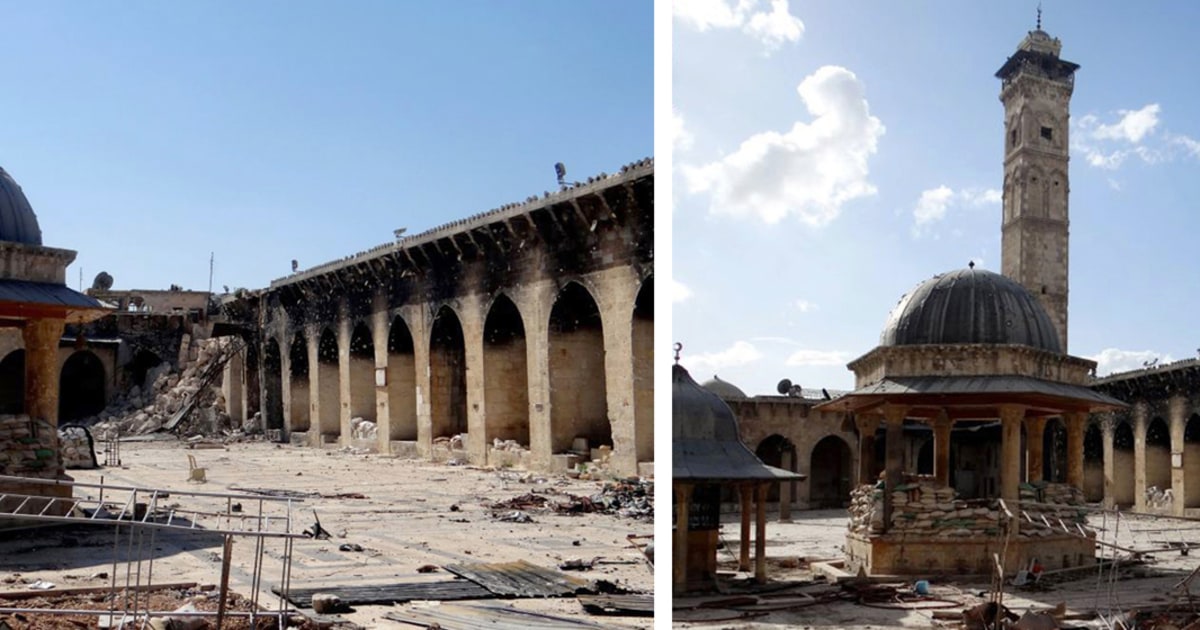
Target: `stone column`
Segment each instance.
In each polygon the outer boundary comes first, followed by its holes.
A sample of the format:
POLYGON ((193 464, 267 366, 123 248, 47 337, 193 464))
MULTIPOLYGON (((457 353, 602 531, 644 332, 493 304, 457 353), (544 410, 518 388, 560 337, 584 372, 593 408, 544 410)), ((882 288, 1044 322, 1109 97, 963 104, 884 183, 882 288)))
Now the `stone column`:
POLYGON ((542 282, 516 295, 520 302, 516 305, 525 316, 526 335, 527 375, 529 414, 530 455, 536 466, 545 469, 550 467, 553 456, 549 361, 549 318, 556 288, 550 282, 542 282))
POLYGON ((26 321, 23 328, 23 338, 25 349, 25 411, 31 418, 44 421, 57 429, 58 423, 60 374, 58 364, 58 347, 66 322, 62 319, 37 319, 26 321))
POLYGON ((634 405, 634 376, 632 322, 635 298, 640 285, 631 267, 621 267, 596 274, 595 280, 602 320, 607 408, 612 431, 613 447, 610 466, 619 476, 637 475, 637 450, 634 405))
POLYGON ((1147 405, 1143 400, 1133 404, 1134 463, 1134 510, 1143 512, 1146 508, 1145 496, 1147 487, 1146 470, 1146 432, 1148 423, 1147 418, 1147 405))
POLYGON ((392 418, 390 407, 388 372, 388 349, 390 330, 390 320, 386 305, 386 300, 380 296, 376 297, 376 309, 371 318, 372 335, 374 346, 374 375, 377 434, 377 449, 380 454, 391 455, 392 418))
POLYGON ((339 402, 338 416, 339 432, 339 445, 345 447, 352 445, 353 435, 351 426, 352 410, 351 403, 352 389, 351 385, 350 348, 353 324, 346 311, 346 304, 343 299, 336 325, 336 334, 338 346, 338 380, 339 402))
POLYGON ((490 445, 487 440, 486 421, 485 378, 483 352, 484 316, 479 294, 464 295, 461 300, 461 324, 463 332, 466 369, 467 427, 468 436, 467 445, 468 457, 471 462, 480 466, 486 466, 488 449, 490 445))
POLYGON ((885 532, 890 531, 893 509, 893 494, 901 482, 903 470, 903 423, 909 408, 903 406, 889 405, 882 408, 886 426, 884 510, 883 516, 885 532))
POLYGON ((1027 479, 1030 483, 1044 481, 1044 433, 1048 418, 1042 416, 1025 418, 1026 438, 1026 473, 1027 479))
MULTIPOLYGON (((791 522, 791 508, 792 496, 796 482, 788 480, 779 482, 780 486, 779 503, 779 518, 780 522, 791 522)), ((792 451, 783 451, 781 458, 781 468, 790 471, 794 471, 794 455, 792 451)))
POLYGON ((934 475, 938 486, 949 487, 951 432, 954 423, 948 416, 944 408, 932 424, 934 431, 934 475))
POLYGON ((750 568, 750 541, 752 503, 753 486, 747 484, 738 487, 741 523, 740 534, 739 561, 739 571, 749 572, 750 568))
POLYGON ((281 409, 283 415, 281 436, 283 443, 289 443, 292 430, 291 354, 291 340, 286 334, 282 336, 284 343, 280 349, 280 372, 281 409))
POLYGON ((1070 412, 1064 416, 1067 441, 1067 462, 1066 483, 1082 490, 1084 483, 1084 436, 1087 424, 1088 416, 1087 412, 1070 412))
POLYGON ((1171 445, 1172 510, 1172 515, 1183 516, 1187 498, 1186 477, 1184 464, 1186 447, 1185 440, 1187 417, 1187 398, 1179 393, 1168 399, 1168 409, 1171 445))
MULTIPOLYGON (((234 426, 241 427, 246 419, 243 405, 244 355, 244 350, 236 353, 228 360, 223 370, 222 387, 222 393, 226 402, 226 409, 234 426)), ((267 416, 271 409, 264 408, 262 429, 266 430, 270 424, 267 416)), ((271 337, 267 337, 264 341, 264 349, 267 343, 271 337)), ((265 385, 270 383, 270 379, 263 379, 265 385)), ((265 371, 267 365, 265 359, 262 364, 265 371)))
POLYGON ((674 558, 672 563, 673 585, 673 592, 678 594, 686 591, 688 569, 687 568, 688 551, 687 547, 689 533, 688 524, 689 502, 692 489, 691 484, 677 483, 674 488, 675 500, 675 527, 673 543, 673 552, 674 558))
POLYGON ((404 307, 405 319, 410 324, 410 332, 413 342, 415 371, 417 430, 417 449, 420 456, 427 459, 431 457, 433 434, 431 401, 430 316, 427 303, 420 303, 416 305, 404 307))
POLYGON ((757 511, 755 541, 755 581, 760 584, 766 582, 766 556, 765 552, 766 534, 766 506, 768 495, 769 483, 759 483, 755 489, 755 493, 757 497, 757 511))
POLYGON ((1010 510, 1016 510, 1019 499, 1020 467, 1020 431, 1025 412, 1025 407, 1020 405, 1005 405, 999 407, 1002 434, 1001 439, 1001 457, 1000 466, 1001 488, 1001 498, 1008 503, 1010 510))
POLYGON ((875 414, 860 414, 856 416, 855 422, 859 435, 859 462, 858 485, 872 484, 875 480, 874 467, 875 434, 882 418, 875 414))
POLYGON ((309 442, 312 447, 323 447, 327 420, 321 417, 321 372, 319 360, 319 346, 321 330, 320 326, 309 324, 305 329, 305 339, 307 348, 309 371, 308 377, 309 381, 309 442))
POLYGON ((1111 412, 1107 412, 1102 415, 1101 422, 1103 457, 1103 485, 1104 491, 1103 506, 1107 509, 1114 509, 1116 505, 1115 498, 1115 454, 1114 450, 1115 432, 1115 420, 1111 412))

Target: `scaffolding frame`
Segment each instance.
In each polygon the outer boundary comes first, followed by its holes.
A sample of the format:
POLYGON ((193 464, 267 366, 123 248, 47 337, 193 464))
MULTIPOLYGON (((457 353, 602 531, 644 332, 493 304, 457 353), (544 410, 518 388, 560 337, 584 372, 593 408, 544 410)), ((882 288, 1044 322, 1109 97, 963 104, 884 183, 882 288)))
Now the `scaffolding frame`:
POLYGON ((258 618, 277 618, 278 628, 286 628, 287 618, 296 611, 288 605, 294 540, 306 535, 293 530, 296 505, 302 499, 251 494, 206 492, 105 484, 102 476, 99 483, 0 475, 0 488, 7 484, 28 484, 70 489, 71 497, 20 494, 0 491, 0 517, 48 524, 107 525, 113 527, 113 553, 108 610, 37 609, 0 607, 0 613, 73 614, 95 614, 109 617, 113 628, 129 624, 146 627, 151 616, 214 617, 217 630, 228 617, 249 617, 252 628, 258 618), (155 538, 160 530, 222 536, 224 540, 217 611, 178 612, 149 610, 149 595, 143 601, 139 594, 152 589, 155 538), (254 539, 249 612, 226 611, 233 542, 238 536, 254 539), (281 546, 277 610, 258 610, 268 540, 281 546), (208 509, 181 509, 178 499, 195 501, 208 509), (118 590, 117 578, 121 561, 124 546, 124 585, 118 590), (93 490, 97 496, 76 497, 76 490, 93 490))

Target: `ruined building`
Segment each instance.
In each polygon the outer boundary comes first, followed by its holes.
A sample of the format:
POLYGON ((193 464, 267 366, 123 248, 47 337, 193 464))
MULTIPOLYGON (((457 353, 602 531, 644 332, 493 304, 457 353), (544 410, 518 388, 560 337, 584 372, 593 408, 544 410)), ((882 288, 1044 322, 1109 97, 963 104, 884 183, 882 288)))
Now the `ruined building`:
POLYGON ((226 322, 214 327, 214 335, 236 334, 248 341, 245 353, 227 365, 224 388, 234 423, 260 412, 265 429, 292 443, 317 447, 358 447, 405 456, 469 461, 473 464, 559 470, 600 466, 618 475, 653 474, 653 161, 644 160, 591 180, 413 235, 273 281, 268 288, 229 300, 222 306, 226 322))

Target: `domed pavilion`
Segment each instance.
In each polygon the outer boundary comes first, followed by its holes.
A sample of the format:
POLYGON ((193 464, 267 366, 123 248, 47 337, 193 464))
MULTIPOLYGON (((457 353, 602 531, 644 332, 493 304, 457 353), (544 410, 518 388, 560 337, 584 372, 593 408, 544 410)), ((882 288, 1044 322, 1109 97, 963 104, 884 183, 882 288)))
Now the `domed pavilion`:
POLYGON ((1124 407, 1122 402, 1086 387, 1096 362, 1065 354, 1055 327, 1039 299, 1014 279, 973 266, 935 276, 904 295, 889 316, 877 347, 847 365, 856 375, 855 391, 816 407, 845 413, 859 431, 860 486, 853 492, 847 550, 852 571, 863 567, 869 574, 908 574, 991 573, 993 553, 1000 554, 1009 574, 1036 558, 1045 569, 1094 564, 1094 534, 1087 531, 1082 511, 1070 507, 1082 503, 1084 427, 1089 413, 1124 407), (1043 476, 1043 439, 1048 420, 1065 424, 1065 484, 1052 483, 1043 476), (933 433, 933 475, 917 475, 914 455, 906 447, 905 433, 914 429, 933 433), (883 452, 883 475, 875 469, 877 448, 883 452), (989 468, 996 471, 998 483, 985 476, 989 468))
POLYGON ((50 505, 40 499, 26 500, 22 497, 70 497, 70 487, 23 481, 27 479, 56 480, 66 479, 58 449, 59 376, 58 349, 66 324, 90 321, 102 316, 109 310, 98 301, 66 286, 66 269, 76 256, 74 251, 43 246, 41 230, 36 216, 22 189, 4 169, 0 167, 0 326, 21 331, 25 354, 24 391, 24 415, 0 415, 0 491, 5 497, 0 503, 0 511, 10 513, 17 509, 51 515, 65 509, 66 503, 50 505))

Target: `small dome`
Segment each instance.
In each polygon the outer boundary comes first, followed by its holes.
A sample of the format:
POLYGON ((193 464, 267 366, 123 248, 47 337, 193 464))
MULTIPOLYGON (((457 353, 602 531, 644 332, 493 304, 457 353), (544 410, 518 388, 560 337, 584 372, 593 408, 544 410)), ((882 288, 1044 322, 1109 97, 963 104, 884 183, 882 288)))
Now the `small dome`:
POLYGON ((702 387, 724 399, 737 398, 745 398, 748 396, 740 388, 726 381, 721 380, 718 376, 714 375, 712 379, 702 384, 702 387))
POLYGON ((42 246, 42 237, 36 216, 21 188, 4 169, 0 166, 0 240, 38 246, 42 246))
POLYGON ((880 346, 932 344, 1014 344, 1028 346, 1056 353, 1062 353, 1060 341, 1050 318, 1038 298, 1017 282, 1003 275, 979 269, 969 268, 938 275, 922 283, 902 297, 891 313, 880 337, 880 346))
POLYGON ((731 409, 717 394, 697 384, 682 366, 674 365, 673 370, 672 406, 674 438, 690 438, 723 441, 740 441, 737 421, 731 409))

